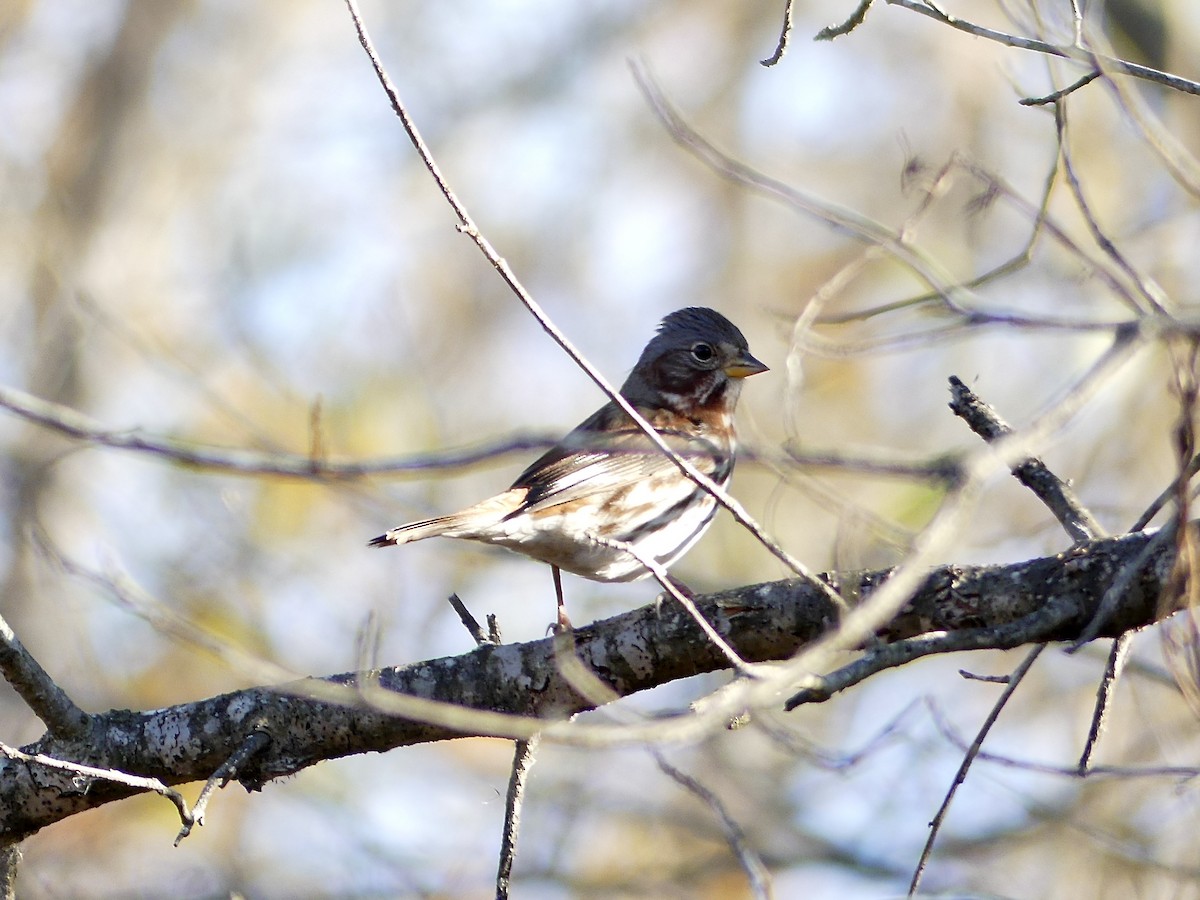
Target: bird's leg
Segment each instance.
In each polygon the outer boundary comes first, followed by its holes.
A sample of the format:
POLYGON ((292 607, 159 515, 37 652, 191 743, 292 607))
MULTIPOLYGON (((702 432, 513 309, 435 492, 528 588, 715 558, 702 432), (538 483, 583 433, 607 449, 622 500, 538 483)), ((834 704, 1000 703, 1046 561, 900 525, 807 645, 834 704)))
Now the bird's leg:
POLYGON ((566 613, 561 580, 561 573, 558 566, 551 565, 552 575, 556 594, 557 610, 556 621, 551 627, 555 632, 559 633, 571 631, 573 627, 566 613))

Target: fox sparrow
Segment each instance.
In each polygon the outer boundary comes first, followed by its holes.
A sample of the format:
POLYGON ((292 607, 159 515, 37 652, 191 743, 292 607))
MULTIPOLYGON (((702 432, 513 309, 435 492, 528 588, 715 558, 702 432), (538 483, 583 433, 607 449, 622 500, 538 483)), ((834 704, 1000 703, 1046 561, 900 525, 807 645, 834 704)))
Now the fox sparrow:
MULTIPOLYGON (((503 546, 549 564, 554 575, 560 624, 566 624, 559 569, 604 582, 633 581, 649 575, 649 570, 619 543, 631 545, 639 555, 668 567, 696 542, 713 519, 718 504, 712 495, 686 477, 614 402, 608 402, 520 474, 509 489, 459 512, 401 525, 370 541, 371 546, 389 546, 441 535, 503 546)), ((735 455, 734 410, 744 378, 768 370, 749 351, 746 339, 738 328, 713 309, 689 307, 667 315, 619 391, 674 451, 723 488, 730 481, 735 455)))

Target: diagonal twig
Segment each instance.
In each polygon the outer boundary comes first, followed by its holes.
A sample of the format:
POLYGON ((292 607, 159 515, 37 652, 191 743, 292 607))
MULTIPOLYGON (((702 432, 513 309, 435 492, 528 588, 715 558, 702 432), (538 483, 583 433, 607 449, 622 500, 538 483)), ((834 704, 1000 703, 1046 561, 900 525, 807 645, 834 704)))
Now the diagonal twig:
MULTIPOLYGON (((1051 511, 1076 543, 1103 537, 1103 530, 1079 500, 1069 485, 1053 474, 1039 458, 1031 457, 1012 467, 1012 474, 1033 492, 1051 511)), ((964 419, 974 432, 989 442, 1012 434, 1013 430, 996 412, 992 407, 983 401, 955 375, 949 378, 952 397, 950 408, 955 414, 964 419)))
POLYGON ((790 39, 793 28, 793 12, 794 0, 785 0, 783 22, 776 48, 771 57, 760 60, 760 66, 771 67, 779 63, 785 55, 790 44, 790 39))
POLYGON ((1079 47, 1058 45, 1044 41, 1015 35, 978 25, 950 15, 932 3, 921 0, 884 0, 890 6, 897 6, 933 19, 963 32, 1016 48, 1028 50, 1079 62, 1111 72, 1133 76, 1191 94, 1200 94, 1200 83, 1172 74, 1117 58, 1095 53, 1079 47))
POLYGON ((547 448, 555 443, 552 437, 531 435, 512 437, 477 446, 375 461, 338 461, 304 454, 256 451, 203 445, 129 429, 112 428, 70 407, 41 398, 12 387, 0 386, 0 407, 23 419, 89 445, 143 453, 202 470, 224 471, 247 475, 262 475, 329 480, 357 478, 371 475, 437 471, 467 467, 512 452, 547 448))
POLYGON ((751 893, 758 900, 769 900, 774 896, 770 873, 760 857, 750 845, 742 828, 732 816, 716 794, 698 780, 669 763, 658 748, 651 750, 659 769, 709 807, 716 817, 730 847, 747 876, 751 893))
POLYGON ((12 760, 35 764, 71 774, 79 784, 78 791, 84 793, 88 780, 97 779, 119 784, 137 791, 154 792, 171 801, 176 808, 185 827, 191 824, 193 816, 181 794, 158 779, 138 776, 110 768, 100 768, 60 759, 39 753, 29 754, 0 742, 0 754, 12 760))
POLYGON ((466 606, 457 593, 450 593, 448 601, 459 617, 465 627, 478 646, 482 646, 487 644, 498 643, 498 641, 493 641, 491 635, 485 632, 478 621, 466 606))
POLYGON ((208 802, 217 787, 225 788, 231 780, 236 779, 240 766, 270 745, 271 737, 264 731, 255 731, 250 734, 242 744, 209 778, 202 789, 192 809, 190 817, 184 819, 182 826, 174 842, 174 846, 178 846, 183 839, 189 836, 194 827, 203 825, 208 802))
POLYGON ((511 883, 511 875, 515 858, 521 813, 525 797, 525 790, 539 741, 535 735, 529 739, 516 741, 513 763, 506 798, 505 814, 496 882, 496 900, 507 900, 511 883))
POLYGON ((910 881, 908 896, 913 897, 918 889, 942 823, 959 788, 964 782, 969 769, 981 750, 983 742, 1005 706, 1032 666, 1045 648, 1046 644, 1039 644, 1031 649, 1009 677, 1008 682, 977 734, 975 739, 967 750, 941 805, 930 823, 930 831, 910 881))
POLYGON ((1116 686, 1128 658, 1132 632, 1126 632, 1114 640, 1107 659, 1104 673, 1098 687, 1088 733, 1077 767, 1081 773, 1087 773, 1092 767, 1092 760, 1099 740, 1107 722, 1116 686))
POLYGON ((826 675, 810 676, 806 685, 786 702, 785 709, 790 711, 803 704, 821 702, 881 671, 903 665, 925 656, 984 648, 1011 649, 1024 644, 1043 640, 1074 615, 1071 602, 1056 598, 1043 608, 1011 623, 990 628, 967 629, 960 631, 931 633, 876 647, 854 661, 826 675))
POLYGON ((817 41, 827 41, 847 34, 862 24, 874 0, 860 0, 859 4, 847 19, 840 23, 822 28, 813 38, 817 41))

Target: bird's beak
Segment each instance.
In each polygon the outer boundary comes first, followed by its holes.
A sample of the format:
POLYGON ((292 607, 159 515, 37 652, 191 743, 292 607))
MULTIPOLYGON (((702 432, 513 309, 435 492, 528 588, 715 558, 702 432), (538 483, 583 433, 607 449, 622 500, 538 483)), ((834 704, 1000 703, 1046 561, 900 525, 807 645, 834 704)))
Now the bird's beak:
POLYGON ((725 374, 732 378, 740 379, 764 372, 769 371, 768 367, 759 361, 747 352, 722 368, 725 374))

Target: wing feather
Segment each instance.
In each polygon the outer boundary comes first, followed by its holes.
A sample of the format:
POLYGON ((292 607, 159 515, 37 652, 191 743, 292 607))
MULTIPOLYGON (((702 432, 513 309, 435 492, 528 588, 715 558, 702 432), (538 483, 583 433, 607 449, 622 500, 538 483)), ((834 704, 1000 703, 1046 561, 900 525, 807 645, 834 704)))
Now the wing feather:
MULTIPOLYGON (((609 404, 575 429, 559 444, 533 463, 517 478, 512 487, 526 489, 525 503, 506 518, 526 512, 535 512, 602 494, 617 494, 677 468, 619 409, 609 404)), ((674 431, 660 432, 671 448, 684 455, 701 472, 723 484, 732 470, 733 447, 722 447, 700 435, 674 431)))

